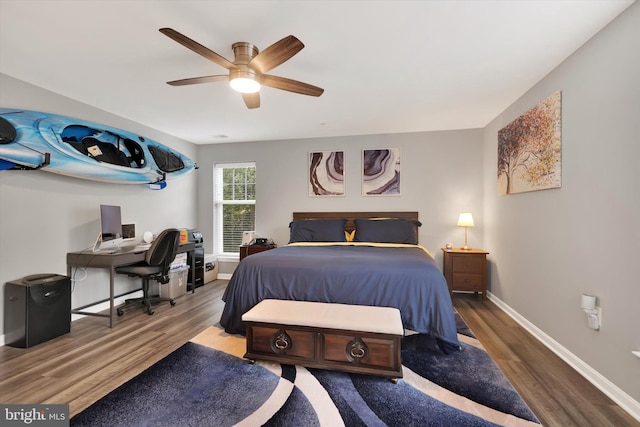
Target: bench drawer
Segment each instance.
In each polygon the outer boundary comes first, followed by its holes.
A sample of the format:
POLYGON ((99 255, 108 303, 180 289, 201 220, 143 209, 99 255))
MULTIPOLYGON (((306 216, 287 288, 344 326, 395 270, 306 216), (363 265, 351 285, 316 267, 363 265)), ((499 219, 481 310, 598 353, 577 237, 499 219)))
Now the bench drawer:
POLYGON ((396 369, 396 358, 395 356, 396 344, 393 339, 382 339, 371 337, 361 337, 337 334, 324 333, 323 351, 322 357, 325 361, 372 367, 370 368, 396 369))
POLYGON ((330 329, 285 325, 265 325, 260 323, 248 322, 247 327, 247 351, 244 357, 248 359, 267 360, 287 364, 296 364, 309 367, 337 370, 398 378, 402 377, 400 346, 401 336, 351 331, 338 331, 330 329))
POLYGON ((264 327, 255 325, 252 329, 252 349, 256 352, 266 354, 281 354, 289 357, 314 358, 316 353, 316 340, 315 333, 308 331, 302 331, 294 329, 271 327, 264 327))

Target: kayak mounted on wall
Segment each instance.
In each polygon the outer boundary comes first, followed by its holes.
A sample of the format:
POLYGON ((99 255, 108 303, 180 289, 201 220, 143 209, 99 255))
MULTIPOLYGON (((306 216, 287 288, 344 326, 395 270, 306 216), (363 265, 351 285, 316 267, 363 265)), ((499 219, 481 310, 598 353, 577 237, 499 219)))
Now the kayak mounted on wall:
POLYGON ((133 133, 108 126, 48 113, 5 108, 0 108, 0 170, 17 169, 36 169, 89 180, 123 184, 147 184, 150 189, 163 189, 166 185, 166 180, 181 176, 197 168, 193 160, 167 146, 133 133))

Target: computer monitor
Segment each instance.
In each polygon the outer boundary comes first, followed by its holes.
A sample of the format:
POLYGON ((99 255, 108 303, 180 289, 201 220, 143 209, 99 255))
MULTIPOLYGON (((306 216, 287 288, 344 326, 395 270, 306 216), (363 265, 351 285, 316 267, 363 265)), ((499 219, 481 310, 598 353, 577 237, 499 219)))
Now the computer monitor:
POLYGON ((120 206, 104 205, 100 205, 100 220, 99 249, 101 250, 105 249, 118 248, 123 241, 123 237, 121 215, 121 210, 120 206))

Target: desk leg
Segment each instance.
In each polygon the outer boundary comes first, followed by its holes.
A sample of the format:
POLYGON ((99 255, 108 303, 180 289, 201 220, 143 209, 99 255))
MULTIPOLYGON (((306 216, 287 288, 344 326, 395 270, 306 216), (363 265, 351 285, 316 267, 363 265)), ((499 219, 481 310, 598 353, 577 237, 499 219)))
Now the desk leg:
POLYGON ((115 267, 111 267, 110 270, 110 283, 109 314, 109 327, 112 328, 113 326, 114 300, 114 277, 116 273, 115 271, 115 267))
MULTIPOLYGON (((73 283, 72 272, 72 266, 68 264, 67 265, 67 275, 69 278, 71 282, 71 289, 74 289, 73 283)), ((73 314, 73 303, 71 306, 70 314, 73 314)))
POLYGON ((190 257, 190 264, 188 261, 188 266, 189 264, 192 268, 191 275, 192 280, 191 283, 192 289, 192 293, 195 293, 196 276, 195 265, 195 251, 189 251, 188 253, 188 257, 190 257))

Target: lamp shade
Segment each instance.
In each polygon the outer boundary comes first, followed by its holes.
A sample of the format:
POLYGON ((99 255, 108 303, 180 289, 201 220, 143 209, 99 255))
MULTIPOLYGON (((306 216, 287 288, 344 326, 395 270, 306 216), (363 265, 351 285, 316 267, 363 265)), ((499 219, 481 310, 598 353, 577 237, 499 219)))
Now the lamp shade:
POLYGON ((474 221, 471 213, 460 213, 459 218, 457 224, 457 226, 462 227, 474 227, 474 221))

